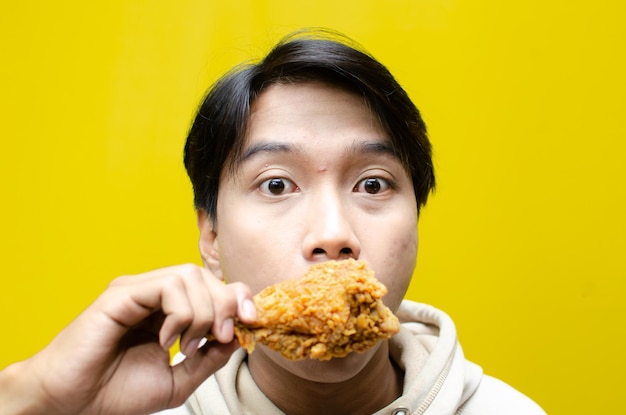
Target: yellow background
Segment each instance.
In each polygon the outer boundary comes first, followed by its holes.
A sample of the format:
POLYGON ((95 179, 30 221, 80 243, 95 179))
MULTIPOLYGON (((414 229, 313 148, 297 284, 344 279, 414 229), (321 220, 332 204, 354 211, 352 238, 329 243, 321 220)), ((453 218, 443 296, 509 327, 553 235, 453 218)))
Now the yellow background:
POLYGON ((276 39, 301 26, 330 26, 355 38, 392 70, 423 111, 434 144, 439 186, 420 220, 420 255, 409 297, 437 305, 455 318, 466 355, 540 403, 551 414, 620 413, 625 370, 623 322, 625 315, 626 177, 625 74, 626 8, 621 0, 508 2, 499 0, 323 1, 185 1, 128 1, 101 2, 67 1, 4 2, 0 16, 0 176, 2 181, 0 319, 2 333, 0 367, 36 352, 102 291, 113 277, 189 261, 198 262, 192 195, 181 162, 183 142, 194 110, 206 87, 222 72, 244 59, 261 56, 276 39))

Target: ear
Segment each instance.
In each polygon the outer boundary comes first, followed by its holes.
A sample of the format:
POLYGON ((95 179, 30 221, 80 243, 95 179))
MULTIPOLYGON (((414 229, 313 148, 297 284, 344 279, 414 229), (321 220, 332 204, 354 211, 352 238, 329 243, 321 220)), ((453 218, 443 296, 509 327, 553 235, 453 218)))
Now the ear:
POLYGON ((216 277, 223 279, 221 272, 218 244, 216 225, 215 219, 211 217, 202 209, 197 209, 197 222, 200 233, 199 242, 199 248, 204 266, 210 270, 216 277))

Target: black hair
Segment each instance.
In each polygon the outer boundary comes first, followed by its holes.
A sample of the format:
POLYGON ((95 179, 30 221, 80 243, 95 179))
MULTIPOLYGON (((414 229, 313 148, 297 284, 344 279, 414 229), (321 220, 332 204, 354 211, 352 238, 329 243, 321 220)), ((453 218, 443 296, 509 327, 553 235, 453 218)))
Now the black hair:
POLYGON ((283 39, 259 62, 239 66, 219 79, 209 90, 198 110, 189 132, 184 151, 184 163, 193 186, 195 208, 204 210, 210 218, 216 219, 218 190, 220 177, 228 169, 231 174, 237 169, 249 118, 251 103, 269 86, 280 83, 300 83, 310 81, 328 82, 361 94, 378 118, 384 130, 388 133, 397 156, 412 178, 418 209, 425 204, 435 184, 431 145, 427 135, 426 127, 417 108, 386 67, 350 39, 334 32, 306 30, 292 34, 283 39))

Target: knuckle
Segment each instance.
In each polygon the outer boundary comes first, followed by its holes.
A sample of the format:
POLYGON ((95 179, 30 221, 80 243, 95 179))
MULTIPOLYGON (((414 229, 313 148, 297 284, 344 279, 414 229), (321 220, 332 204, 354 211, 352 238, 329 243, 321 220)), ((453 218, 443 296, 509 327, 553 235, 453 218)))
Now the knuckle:
POLYGON ((176 311, 173 317, 175 317, 177 323, 183 325, 187 326, 192 324, 195 318, 195 313, 189 308, 184 308, 176 311))
POLYGON ((162 277, 161 282, 164 289, 169 290, 176 290, 184 288, 184 282, 181 276, 177 273, 168 273, 162 277))
POLYGON ((112 288, 122 286, 128 284, 128 283, 131 278, 132 277, 127 275, 123 275, 115 278, 109 282, 108 287, 112 288))
POLYGON ((198 307, 195 311, 195 316, 194 326, 203 326, 212 324, 215 319, 215 312, 210 304, 206 304, 208 305, 202 307, 198 307))
POLYGON ((187 307, 180 307, 177 309, 172 311, 169 318, 178 325, 185 326, 189 326, 194 322, 195 314, 191 308, 187 307))
POLYGON ((183 275, 195 278, 201 276, 201 272, 200 267, 192 263, 185 263, 187 264, 183 264, 178 267, 178 271, 183 275))

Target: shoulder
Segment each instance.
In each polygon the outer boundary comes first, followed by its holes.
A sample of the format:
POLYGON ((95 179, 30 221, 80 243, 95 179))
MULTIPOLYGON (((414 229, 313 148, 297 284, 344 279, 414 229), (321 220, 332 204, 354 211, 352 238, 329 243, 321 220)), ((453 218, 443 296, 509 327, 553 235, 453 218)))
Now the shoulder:
POLYGON ((531 399, 507 384, 493 377, 487 375, 483 375, 479 386, 474 393, 465 403, 462 408, 458 413, 464 415, 484 415, 488 414, 509 415, 545 415, 545 411, 531 399))

